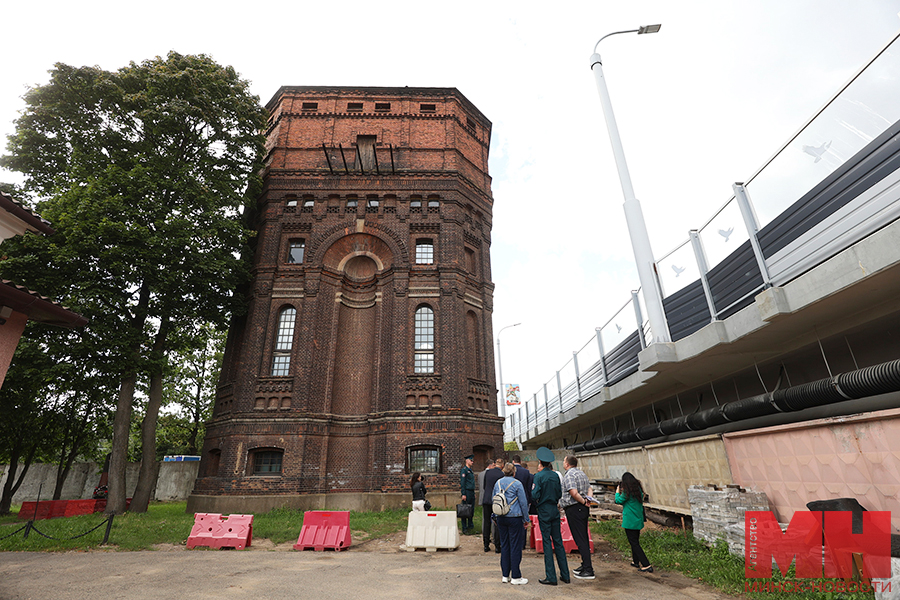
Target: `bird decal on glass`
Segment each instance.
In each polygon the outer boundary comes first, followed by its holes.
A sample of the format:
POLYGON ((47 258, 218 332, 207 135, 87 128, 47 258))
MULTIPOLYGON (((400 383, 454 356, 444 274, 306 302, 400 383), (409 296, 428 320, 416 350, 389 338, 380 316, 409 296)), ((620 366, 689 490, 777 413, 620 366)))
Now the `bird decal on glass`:
POLYGON ((618 324, 615 324, 617 331, 617 333, 620 333, 622 329, 618 324))
POLYGON ((676 279, 685 269, 685 267, 679 267, 673 264, 672 263, 671 267, 675 273, 676 279))
POLYGON ((728 242, 730 235, 733 233, 734 227, 730 228, 726 230, 720 229, 719 228, 718 233, 725 238, 725 242, 728 242))
POLYGON ((831 142, 830 140, 816 147, 812 146, 804 145, 802 148, 803 152, 807 153, 815 158, 814 163, 818 163, 822 158, 824 154, 830 146, 831 142))

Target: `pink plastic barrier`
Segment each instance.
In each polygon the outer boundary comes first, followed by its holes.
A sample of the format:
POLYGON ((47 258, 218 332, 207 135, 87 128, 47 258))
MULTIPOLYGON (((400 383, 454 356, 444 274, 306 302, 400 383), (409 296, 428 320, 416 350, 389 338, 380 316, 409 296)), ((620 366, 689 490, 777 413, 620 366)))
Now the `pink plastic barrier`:
POLYGON ((202 546, 214 548, 231 548, 242 549, 251 545, 252 541, 252 529, 253 515, 233 514, 223 519, 221 514, 209 513, 195 513, 195 522, 187 542, 187 548, 202 546))
MULTIPOLYGON (((566 517, 561 518, 561 534, 564 548, 566 553, 577 552, 577 546, 574 541, 566 517)), ((537 516, 531 516, 533 526, 532 530, 531 545, 539 553, 543 553, 543 542, 537 516)), ((589 535, 590 547, 590 552, 594 553, 594 544, 593 540, 589 535)))
POLYGON ((304 515, 303 524, 297 543, 293 546, 295 550, 310 550, 321 551, 327 549, 331 549, 339 551, 347 548, 352 544, 349 526, 349 511, 306 511, 304 515))

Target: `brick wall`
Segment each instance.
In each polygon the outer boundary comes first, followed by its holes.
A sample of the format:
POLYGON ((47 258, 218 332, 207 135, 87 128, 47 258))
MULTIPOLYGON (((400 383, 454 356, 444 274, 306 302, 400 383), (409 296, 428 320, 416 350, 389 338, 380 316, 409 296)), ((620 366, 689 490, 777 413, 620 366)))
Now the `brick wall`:
POLYGON ((492 201, 487 164, 491 123, 457 90, 450 88, 358 88, 284 87, 271 99, 264 192, 258 202, 259 220, 248 314, 232 323, 214 416, 209 424, 195 495, 249 495, 409 490, 408 447, 439 449, 441 472, 429 474, 429 488, 456 488, 463 457, 476 449, 502 451, 502 420, 497 417, 491 321, 490 240, 492 201), (415 372, 415 312, 425 305, 434 311, 434 372, 415 372), (297 310, 287 375, 272 376, 279 313, 287 306, 297 310), (253 475, 254 452, 282 451, 282 474, 253 475), (415 264, 417 241, 431 241, 435 255, 432 264, 415 264), (289 262, 288 246, 292 240, 305 242, 303 262, 289 262))

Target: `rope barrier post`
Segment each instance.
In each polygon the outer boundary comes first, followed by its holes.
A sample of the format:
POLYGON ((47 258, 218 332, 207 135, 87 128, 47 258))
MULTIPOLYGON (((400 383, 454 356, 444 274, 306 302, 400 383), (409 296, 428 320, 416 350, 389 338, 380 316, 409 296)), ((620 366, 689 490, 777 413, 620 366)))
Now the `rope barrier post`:
POLYGON ((27 539, 31 530, 33 526, 33 522, 34 521, 30 520, 26 523, 23 539, 27 539))
POLYGON ((109 539, 110 534, 113 522, 114 515, 110 514, 107 521, 107 526, 105 532, 104 537, 100 545, 106 545, 109 539))

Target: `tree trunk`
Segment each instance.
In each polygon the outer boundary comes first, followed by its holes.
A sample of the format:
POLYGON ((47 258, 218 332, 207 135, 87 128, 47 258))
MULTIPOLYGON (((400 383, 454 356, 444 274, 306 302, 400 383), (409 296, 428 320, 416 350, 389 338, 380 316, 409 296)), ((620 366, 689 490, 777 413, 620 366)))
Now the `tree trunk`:
POLYGON ((155 486, 158 470, 158 464, 156 460, 156 437, 158 414, 162 403, 163 393, 163 365, 165 357, 165 344, 169 326, 168 320, 164 318, 161 322, 155 338, 151 354, 154 366, 150 378, 146 411, 142 424, 142 458, 138 481, 130 510, 134 512, 147 512, 151 494, 155 486))
POLYGON ((3 488, 2 495, 0 495, 0 515, 6 515, 10 513, 11 503, 12 497, 14 493, 13 486, 15 481, 15 477, 18 466, 18 462, 21 449, 17 446, 12 449, 10 456, 7 478, 3 488))
POLYGON ((162 401, 162 373, 155 373, 151 375, 146 413, 142 423, 142 449, 141 464, 137 486, 130 507, 130 512, 147 512, 151 494, 154 488, 158 472, 158 464, 156 458, 156 435, 158 416, 162 401))
POLYGON ((137 377, 135 372, 125 375, 121 383, 118 397, 113 429, 112 453, 110 458, 109 481, 108 485, 109 493, 105 513, 111 515, 124 514, 126 506, 126 488, 125 475, 133 398, 137 377))
POLYGON ((0 515, 9 514, 11 506, 11 500, 21 485, 27 473, 35 455, 37 447, 36 441, 28 451, 23 466, 22 470, 17 479, 15 477, 18 465, 19 455, 18 448, 14 450, 14 454, 11 455, 9 469, 6 482, 4 486, 2 497, 0 497, 0 515))

